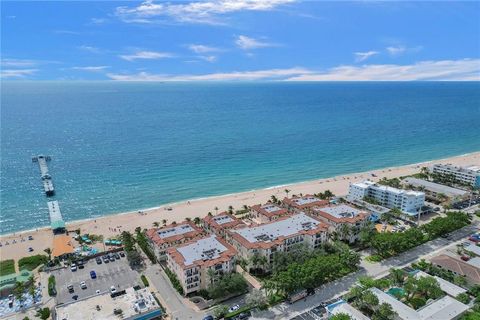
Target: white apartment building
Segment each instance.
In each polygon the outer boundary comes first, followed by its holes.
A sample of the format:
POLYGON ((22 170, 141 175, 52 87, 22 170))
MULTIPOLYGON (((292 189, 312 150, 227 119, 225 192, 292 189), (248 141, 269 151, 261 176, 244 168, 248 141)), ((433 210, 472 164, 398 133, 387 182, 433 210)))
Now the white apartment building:
MULTIPOLYGON (((252 256, 257 255, 267 258, 268 264, 272 263, 274 252, 287 252, 298 244, 303 244, 308 248, 313 249, 319 246, 328 240, 328 230, 329 226, 325 223, 314 217, 309 216, 304 213, 300 213, 292 216, 287 216, 280 218, 275 221, 268 223, 236 230, 229 230, 230 241, 238 252, 238 255, 245 260, 250 260, 252 256)), ((268 268, 268 266, 263 267, 268 268)))
POLYGON ((220 237, 215 235, 211 235, 206 237, 183 244, 177 247, 170 247, 167 251, 167 265, 170 270, 175 273, 183 288, 185 295, 189 293, 208 288, 212 281, 208 271, 212 270, 215 274, 220 275, 234 271, 235 267, 235 257, 237 253, 233 247, 220 237))
POLYGON ((350 184, 349 191, 347 198, 351 201, 362 200, 366 197, 374 198, 381 205, 388 208, 397 208, 406 214, 414 216, 418 213, 424 204, 425 198, 425 194, 421 192, 399 189, 387 186, 377 184, 371 181, 367 180, 362 182, 350 184))
POLYGON ((480 188, 480 166, 473 166, 464 167, 456 166, 449 164, 434 164, 430 169, 431 172, 443 175, 454 175, 455 179, 461 182, 469 185, 473 187, 480 188))

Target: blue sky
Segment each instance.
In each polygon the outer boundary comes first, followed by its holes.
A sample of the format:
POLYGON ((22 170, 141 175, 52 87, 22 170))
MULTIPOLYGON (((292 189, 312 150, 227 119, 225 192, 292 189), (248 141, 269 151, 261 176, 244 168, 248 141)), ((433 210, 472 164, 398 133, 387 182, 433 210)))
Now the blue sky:
POLYGON ((480 1, 458 2, 403 2, 381 1, 331 2, 283 0, 205 0, 201 1, 169 1, 126 2, 106 1, 60 1, 52 2, 2 1, 1 19, 2 29, 2 79, 55 80, 140 80, 150 81, 187 80, 288 80, 293 81, 380 80, 480 80, 480 1))

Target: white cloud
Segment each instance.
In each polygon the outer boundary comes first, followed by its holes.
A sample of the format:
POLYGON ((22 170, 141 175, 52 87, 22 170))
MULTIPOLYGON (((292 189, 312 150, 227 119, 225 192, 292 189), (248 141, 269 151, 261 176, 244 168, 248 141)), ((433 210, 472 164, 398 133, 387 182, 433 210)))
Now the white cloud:
POLYGON ((241 11, 267 11, 288 3, 294 2, 296 0, 218 0, 196 1, 185 3, 156 3, 152 0, 147 0, 138 6, 134 7, 121 6, 116 8, 115 14, 124 22, 139 23, 150 23, 155 22, 155 18, 163 18, 171 19, 177 22, 188 23, 221 24, 219 17, 226 14, 241 11))
POLYGON ((480 80, 480 59, 462 59, 457 60, 423 61, 408 65, 398 65, 394 64, 378 65, 348 66, 341 66, 329 69, 328 71, 295 76, 285 79, 291 81, 404 81, 427 80, 480 80))
POLYGON ((33 60, 21 59, 7 59, 7 58, 1 60, 1 66, 4 67, 30 67, 38 64, 37 63, 37 62, 33 60))
POLYGON ((83 45, 78 47, 79 49, 93 53, 100 53, 101 51, 102 50, 97 47, 85 45, 83 45))
POLYGON ((90 24, 100 25, 106 23, 107 21, 107 19, 103 18, 91 18, 90 20, 90 24))
POLYGON ((24 78, 28 76, 32 75, 38 71, 38 69, 3 69, 0 74, 0 78, 24 78))
POLYGON ((250 80, 277 80, 292 76, 309 74, 312 71, 302 68, 290 68, 288 69, 275 69, 252 71, 245 71, 221 73, 216 73, 200 75, 178 75, 156 74, 151 74, 147 72, 142 72, 135 74, 118 74, 110 73, 106 75, 113 80, 126 81, 227 81, 250 80))
POLYGON ((217 56, 211 55, 207 55, 209 56, 199 56, 199 58, 208 62, 215 62, 217 60, 217 56))
POLYGON ((385 65, 377 65, 373 64, 360 66, 340 66, 323 71, 316 71, 299 67, 283 69, 274 69, 251 71, 242 71, 196 75, 182 75, 152 74, 145 71, 134 74, 126 74, 108 73, 107 75, 110 79, 122 81, 231 81, 254 80, 311 81, 400 81, 433 80, 437 81, 446 80, 455 80, 459 81, 466 80, 480 80, 480 59, 462 59, 457 60, 423 61, 408 65, 397 65, 393 64, 385 65))
POLYGON ((157 59, 170 58, 174 56, 170 53, 166 52, 145 51, 144 51, 138 51, 133 54, 125 55, 120 55, 119 57, 123 59, 128 61, 132 61, 140 59, 150 59, 148 60, 157 59))
POLYGON ((92 72, 97 72, 102 71, 110 67, 111 66, 86 66, 84 67, 72 67, 73 70, 87 71, 92 72))
POLYGON ((373 56, 379 54, 379 52, 377 51, 369 51, 365 52, 355 52, 354 54, 356 58, 355 59, 356 62, 359 62, 364 61, 373 56))
POLYGON ((235 43, 237 46, 244 50, 249 50, 253 49, 269 47, 276 46, 276 44, 269 43, 243 35, 241 35, 236 38, 235 43))
POLYGON ((222 51, 222 49, 210 46, 203 45, 199 44, 190 44, 188 47, 190 50, 196 53, 204 53, 217 52, 222 51))
POLYGON ((386 48, 387 51, 390 55, 395 56, 401 55, 407 53, 413 53, 421 51, 423 47, 421 46, 411 47, 407 47, 403 45, 399 45, 397 46, 390 46, 386 48))

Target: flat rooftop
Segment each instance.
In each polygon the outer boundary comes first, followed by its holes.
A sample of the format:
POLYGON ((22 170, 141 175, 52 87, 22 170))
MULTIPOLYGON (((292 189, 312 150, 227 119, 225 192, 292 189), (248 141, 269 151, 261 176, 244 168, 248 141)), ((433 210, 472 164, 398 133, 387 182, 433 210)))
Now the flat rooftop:
POLYGON ((118 315, 114 314, 114 310, 122 310, 122 315, 121 319, 127 319, 139 315, 157 314, 160 315, 161 311, 157 303, 152 295, 147 289, 143 289, 136 291, 132 288, 127 288, 126 294, 113 298, 107 293, 102 294, 68 304, 62 305, 56 307, 57 319, 62 320, 82 320, 86 319, 91 320, 101 319, 108 320, 116 320, 120 319, 118 315))
POLYGON ((286 237, 296 234, 303 230, 304 231, 313 229, 318 225, 322 223, 317 220, 312 218, 303 213, 301 213, 282 220, 257 226, 256 227, 246 228, 233 231, 240 235, 251 243, 273 241, 277 239, 281 236, 286 237))
POLYGON ((266 205, 262 205, 261 208, 265 210, 266 212, 270 213, 282 210, 283 209, 278 206, 273 204, 264 204, 266 205))
POLYGON ((462 293, 464 293, 468 291, 464 289, 463 288, 456 285, 437 276, 432 276, 420 270, 415 273, 415 276, 417 279, 423 277, 432 277, 436 279, 442 291, 453 297, 455 297, 462 293))
POLYGON ((186 224, 180 224, 177 226, 173 227, 164 229, 160 229, 157 233, 161 239, 184 234, 190 232, 194 231, 194 230, 190 225, 186 224))
POLYGON ((210 237, 203 238, 184 246, 178 247, 177 250, 184 258, 184 264, 187 266, 192 264, 196 261, 201 260, 211 260, 219 258, 222 253, 228 250, 220 241, 218 241, 215 235, 208 236, 210 237))
POLYGON ((220 225, 234 221, 230 216, 226 215, 221 215, 213 217, 213 219, 216 223, 220 225))
POLYGON ((438 167, 448 169, 452 171, 462 172, 469 173, 475 173, 480 174, 480 166, 476 165, 470 165, 462 167, 461 166, 457 166, 450 164, 434 164, 433 167, 438 167))
POLYGON ((341 205, 326 207, 322 207, 320 210, 336 218, 352 218, 359 215, 362 211, 353 207, 343 204, 339 204, 341 205))
POLYGON ((451 187, 436 183, 424 180, 411 177, 402 180, 406 183, 411 185, 415 187, 422 187, 428 190, 432 191, 436 193, 442 193, 446 195, 447 196, 463 196, 469 193, 467 191, 451 187))
POLYGON ((349 304, 342 300, 332 305, 326 307, 328 308, 330 313, 334 315, 341 314, 345 314, 349 316, 352 320, 368 320, 370 319, 361 312, 360 311, 349 304))
POLYGON ((374 189, 400 195, 400 194, 404 194, 414 196, 419 196, 425 194, 422 192, 400 189, 384 185, 379 184, 368 180, 365 181, 352 184, 354 185, 361 188, 374 188, 374 189))
POLYGON ((295 198, 290 201, 294 202, 299 205, 303 205, 310 204, 321 200, 317 198, 312 196, 304 196, 306 197, 296 198, 295 198))

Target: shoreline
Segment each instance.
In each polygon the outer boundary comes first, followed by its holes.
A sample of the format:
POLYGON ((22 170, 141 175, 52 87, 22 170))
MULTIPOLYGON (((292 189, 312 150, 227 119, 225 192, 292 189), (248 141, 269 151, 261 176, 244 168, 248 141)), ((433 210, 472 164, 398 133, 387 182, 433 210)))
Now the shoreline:
MULTIPOLYGON (((434 162, 449 162, 460 165, 480 164, 480 151, 440 159, 436 159, 398 166, 374 169, 361 172, 344 174, 331 177, 280 185, 234 193, 183 200, 143 209, 138 209, 126 212, 109 214, 95 218, 89 218, 66 222, 67 229, 72 230, 80 228, 82 233, 103 234, 106 238, 117 235, 122 231, 132 231, 138 226, 150 229, 155 221, 161 223, 164 218, 169 224, 173 221, 180 222, 186 218, 205 217, 209 211, 215 214, 215 207, 218 207, 218 212, 226 211, 231 204, 236 210, 245 205, 252 205, 266 202, 273 194, 282 200, 285 195, 284 189, 290 189, 290 195, 302 193, 317 193, 328 189, 337 195, 344 195, 348 190, 349 183, 367 179, 376 181, 384 177, 390 178, 408 175, 419 171, 419 167, 428 165, 434 162), (373 172, 377 177, 371 176, 373 172)), ((2 260, 12 258, 16 259, 23 256, 42 253, 45 248, 51 247, 53 234, 48 226, 43 226, 36 229, 24 230, 7 234, 0 235, 2 260), (35 240, 31 241, 20 242, 21 237, 33 236, 35 240), (35 251, 29 254, 26 250, 14 250, 26 248, 31 245, 35 251), (5 246, 6 241, 12 242, 14 238, 17 240, 17 244, 5 246)))

